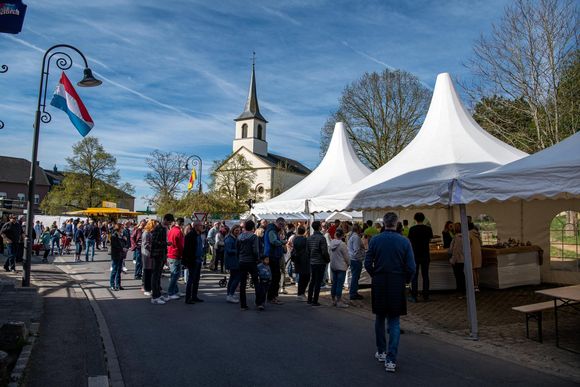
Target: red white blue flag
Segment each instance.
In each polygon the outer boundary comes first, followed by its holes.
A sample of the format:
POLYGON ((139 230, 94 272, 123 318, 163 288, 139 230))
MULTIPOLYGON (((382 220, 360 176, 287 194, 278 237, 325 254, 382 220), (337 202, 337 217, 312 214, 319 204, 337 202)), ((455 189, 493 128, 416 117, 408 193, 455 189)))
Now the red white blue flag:
POLYGON ((59 84, 57 86, 51 101, 51 105, 66 112, 73 124, 82 136, 85 137, 93 127, 94 123, 82 101, 64 72, 63 72, 61 76, 59 84))

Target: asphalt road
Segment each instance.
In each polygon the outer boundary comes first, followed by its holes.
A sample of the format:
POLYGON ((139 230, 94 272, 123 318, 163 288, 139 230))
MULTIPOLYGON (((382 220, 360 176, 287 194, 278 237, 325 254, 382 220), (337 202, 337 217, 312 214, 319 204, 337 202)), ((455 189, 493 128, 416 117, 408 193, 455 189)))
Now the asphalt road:
POLYGON ((238 305, 225 303, 225 290, 217 287, 218 275, 205 274, 199 294, 206 302, 188 306, 181 300, 153 306, 139 291, 140 284, 133 280, 132 263, 128 260, 129 273, 123 277, 125 291, 113 292, 108 290, 109 259, 101 253, 96 262, 78 264, 78 269, 86 279, 84 287, 94 294, 105 317, 116 347, 125 386, 371 386, 395 383, 399 386, 485 386, 494 385, 551 386, 574 386, 572 382, 444 343, 427 336, 409 333, 401 336, 397 373, 389 375, 373 356, 375 351, 373 320, 328 306, 315 308, 286 296, 284 305, 270 305, 263 313, 256 310, 241 311, 238 305))

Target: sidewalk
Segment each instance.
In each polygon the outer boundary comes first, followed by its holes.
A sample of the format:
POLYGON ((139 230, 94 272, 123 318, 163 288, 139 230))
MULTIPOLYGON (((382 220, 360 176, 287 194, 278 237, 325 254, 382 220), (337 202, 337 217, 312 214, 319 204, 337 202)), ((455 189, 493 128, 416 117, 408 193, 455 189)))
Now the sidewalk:
POLYGON ((16 300, 10 292, 5 289, 0 289, 0 307, 9 313, 2 313, 2 318, 23 320, 28 324, 36 321, 40 323, 38 335, 22 383, 28 386, 88 386, 90 377, 102 376, 107 374, 102 344, 94 314, 82 290, 69 276, 59 269, 59 264, 41 264, 39 257, 33 257, 31 276, 32 288, 19 288, 22 274, 21 265, 17 264, 18 273, 14 274, 4 273, 0 275, 0 281, 12 281, 17 286, 12 292, 23 294, 31 293, 36 295, 36 301, 26 301, 21 297, 16 300), (30 307, 31 302, 39 302, 41 307, 35 309, 30 307))

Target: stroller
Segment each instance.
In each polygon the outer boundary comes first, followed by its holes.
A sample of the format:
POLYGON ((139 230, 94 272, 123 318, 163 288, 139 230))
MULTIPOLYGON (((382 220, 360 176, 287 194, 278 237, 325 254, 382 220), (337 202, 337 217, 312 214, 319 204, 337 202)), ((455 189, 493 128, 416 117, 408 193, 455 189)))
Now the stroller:
POLYGON ((66 235, 62 235, 61 240, 61 246, 62 254, 70 254, 71 237, 70 239, 70 237, 66 235))

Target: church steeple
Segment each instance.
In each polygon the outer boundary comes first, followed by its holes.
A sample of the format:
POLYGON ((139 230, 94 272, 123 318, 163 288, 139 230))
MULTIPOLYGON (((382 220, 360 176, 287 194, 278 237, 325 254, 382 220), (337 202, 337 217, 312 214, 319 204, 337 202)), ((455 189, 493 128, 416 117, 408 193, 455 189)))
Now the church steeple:
POLYGON ((267 123, 266 119, 262 116, 259 110, 259 106, 258 101, 256 88, 255 73, 255 54, 254 52, 250 85, 248 97, 245 106, 244 111, 234 121, 246 120, 245 119, 255 118, 267 123))
POLYGON ((266 128, 267 120, 260 114, 257 96, 255 76, 255 52, 252 61, 252 70, 249 93, 244 110, 240 116, 235 119, 235 137, 233 143, 233 152, 237 151, 242 147, 255 154, 266 156, 268 155, 268 145, 266 141, 266 128))

